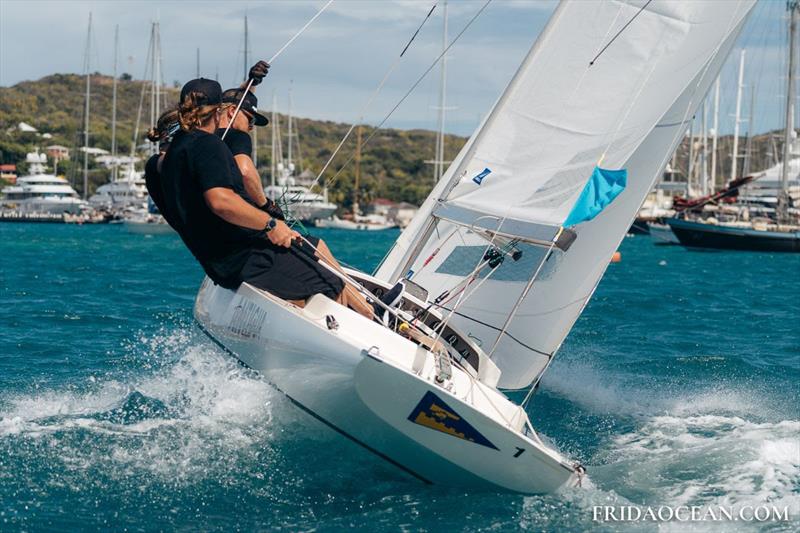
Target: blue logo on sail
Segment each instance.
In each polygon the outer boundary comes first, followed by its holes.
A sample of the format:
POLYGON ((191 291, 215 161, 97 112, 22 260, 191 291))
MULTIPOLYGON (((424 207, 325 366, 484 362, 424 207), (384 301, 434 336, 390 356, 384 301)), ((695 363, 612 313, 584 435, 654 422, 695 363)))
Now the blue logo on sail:
POLYGON ((484 178, 488 176, 491 172, 490 168, 485 168, 484 170, 474 177, 473 177, 472 181, 479 185, 481 185, 482 182, 484 178))
POLYGON ((498 448, 493 444, 438 397, 428 390, 408 418, 412 422, 449 435, 497 450, 498 448))
POLYGON ((569 227, 593 219, 625 189, 627 182, 627 169, 609 170, 595 167, 592 174, 564 223, 564 227, 569 227))

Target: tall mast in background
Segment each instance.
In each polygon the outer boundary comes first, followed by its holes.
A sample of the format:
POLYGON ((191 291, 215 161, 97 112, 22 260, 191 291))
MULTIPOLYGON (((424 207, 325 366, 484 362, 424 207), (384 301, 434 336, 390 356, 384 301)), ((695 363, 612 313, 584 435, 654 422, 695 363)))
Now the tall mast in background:
POLYGON ((434 183, 437 183, 441 178, 444 172, 444 136, 446 105, 446 69, 447 59, 445 54, 448 44, 448 26, 447 1, 445 0, 443 4, 443 19, 442 52, 440 78, 440 88, 438 112, 438 132, 436 142, 434 161, 434 183))
POLYGON ((275 91, 273 90, 271 121, 271 159, 270 182, 272 186, 276 186, 276 174, 278 169, 279 135, 277 111, 277 96, 275 91))
POLYGON ((788 217, 789 200, 788 195, 788 177, 790 166, 791 151, 794 134, 795 89, 797 34, 798 18, 800 14, 800 2, 796 0, 788 0, 787 4, 790 14, 789 46, 786 103, 785 128, 784 133, 783 162, 781 176, 781 190, 779 195, 778 212, 778 222, 785 221, 788 217))
POLYGON ((116 181, 118 177, 118 162, 116 161, 117 151, 116 130, 117 108, 118 58, 118 40, 119 26, 116 24, 115 29, 114 49, 113 68, 112 97, 111 151, 111 155, 113 163, 112 170, 112 181, 116 181))
POLYGON ((716 181, 717 169, 717 150, 718 138, 719 116, 720 86, 720 79, 718 77, 715 83, 713 112, 713 121, 712 128, 713 132, 712 136, 711 159, 711 174, 710 178, 711 182, 711 192, 715 192, 717 185, 716 181))
POLYGON ((746 50, 742 49, 740 53, 740 58, 738 74, 736 105, 734 128, 734 132, 732 152, 732 159, 730 179, 732 181, 736 180, 738 169, 738 146, 741 118, 741 105, 743 85, 743 80, 745 56, 746 50))
POLYGON ((88 26, 85 52, 84 69, 86 77, 84 116, 84 126, 83 135, 84 139, 83 178, 83 190, 82 192, 84 201, 88 198, 88 163, 89 131, 90 119, 89 121, 90 105, 90 85, 91 81, 90 68, 90 63, 92 23, 92 14, 90 11, 88 26))
POLYGON ((707 132, 708 124, 707 99, 703 101, 702 108, 702 145, 701 160, 702 164, 701 169, 701 194, 704 196, 709 194, 708 179, 708 147, 707 132))
POLYGON ((745 143, 745 149, 742 176, 747 176, 751 174, 752 158, 752 152, 753 148, 752 145, 754 134, 754 124, 755 92, 755 85, 753 82, 750 88, 751 94, 749 111, 748 116, 748 122, 747 135, 745 143))
MULTIPOLYGON (((155 60, 154 69, 154 76, 153 80, 155 95, 155 108, 154 113, 155 117, 151 126, 155 126, 161 113, 161 92, 162 70, 162 59, 160 41, 160 22, 155 22, 155 45, 154 56, 155 60)), ((156 154, 158 151, 158 143, 152 143, 156 154)))
POLYGON ((293 129, 292 106, 292 90, 290 85, 288 96, 288 107, 287 111, 288 117, 287 119, 288 123, 288 140, 287 159, 286 164, 289 177, 293 174, 294 167, 293 160, 293 152, 292 148, 293 142, 293 129))
POLYGON ((248 65, 248 19, 245 13, 244 20, 244 57, 243 64, 244 72, 243 79, 247 81, 249 72, 248 65))

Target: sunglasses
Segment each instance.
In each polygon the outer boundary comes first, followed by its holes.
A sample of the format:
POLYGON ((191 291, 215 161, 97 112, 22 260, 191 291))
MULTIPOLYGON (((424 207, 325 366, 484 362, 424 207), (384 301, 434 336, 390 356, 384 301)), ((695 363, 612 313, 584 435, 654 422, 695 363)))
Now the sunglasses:
POLYGON ((253 128, 255 125, 255 116, 251 115, 251 114, 244 110, 240 110, 240 111, 244 116, 248 118, 248 121, 249 127, 253 128))

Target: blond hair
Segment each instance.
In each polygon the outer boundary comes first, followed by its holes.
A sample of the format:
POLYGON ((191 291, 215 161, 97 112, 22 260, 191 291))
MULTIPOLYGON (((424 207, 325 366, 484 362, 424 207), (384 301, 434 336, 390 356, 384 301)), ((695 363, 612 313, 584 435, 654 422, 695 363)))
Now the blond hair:
POLYGON ((177 108, 173 108, 164 112, 158 119, 156 125, 147 131, 147 138, 152 142, 157 142, 168 136, 169 136, 169 131, 172 125, 179 121, 179 113, 177 108))
POLYGON ((178 117, 181 127, 185 131, 190 131, 198 128, 207 123, 220 108, 220 104, 206 105, 198 105, 198 101, 207 97, 202 93, 193 91, 185 96, 178 108, 178 117))

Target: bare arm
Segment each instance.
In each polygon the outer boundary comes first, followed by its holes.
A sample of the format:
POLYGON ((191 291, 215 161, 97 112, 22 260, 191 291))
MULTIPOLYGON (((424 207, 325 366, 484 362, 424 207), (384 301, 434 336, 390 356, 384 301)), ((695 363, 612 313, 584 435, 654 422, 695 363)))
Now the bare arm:
POLYGON ((261 180, 257 170, 251 158, 245 154, 239 154, 233 157, 243 177, 244 188, 248 195, 257 205, 262 206, 268 202, 261 184, 261 180))
MULTIPOLYGON (((256 230, 264 229, 271 217, 266 213, 254 207, 248 203, 231 189, 223 187, 214 187, 204 192, 204 199, 212 212, 227 222, 239 226, 256 230)), ((274 244, 289 248, 293 239, 299 236, 298 232, 293 231, 280 220, 276 220, 276 227, 267 234, 267 238, 274 244)))

